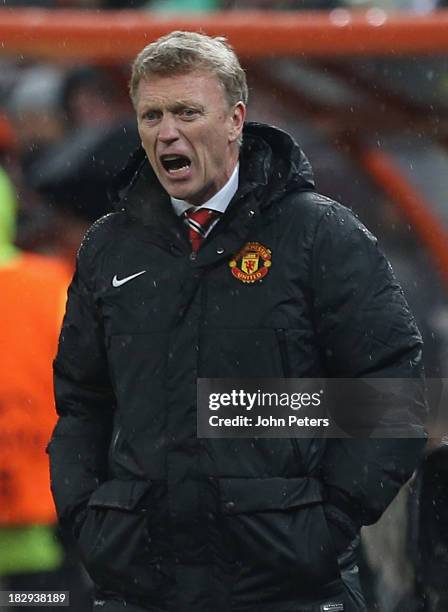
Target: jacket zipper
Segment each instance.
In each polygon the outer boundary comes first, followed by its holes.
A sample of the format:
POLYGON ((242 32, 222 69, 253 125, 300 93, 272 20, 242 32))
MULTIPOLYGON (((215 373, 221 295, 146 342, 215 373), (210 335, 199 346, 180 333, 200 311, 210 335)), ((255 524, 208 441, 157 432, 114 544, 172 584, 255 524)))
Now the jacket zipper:
POLYGON ((109 464, 110 466, 113 462, 115 450, 116 450, 121 433, 121 426, 119 425, 114 435, 111 443, 109 447, 109 464))
MULTIPOLYGON (((288 345, 288 330, 280 328, 275 330, 277 338, 282 366, 283 374, 284 378, 290 378, 292 373, 291 370, 291 366, 289 358, 288 345)), ((290 440, 293 451, 295 454, 298 464, 303 466, 303 455, 298 440, 293 437, 290 440)))
POLYGON ((287 342, 287 330, 283 329, 276 329, 275 331, 279 348, 282 367, 283 374, 285 378, 291 378, 291 370, 287 342))

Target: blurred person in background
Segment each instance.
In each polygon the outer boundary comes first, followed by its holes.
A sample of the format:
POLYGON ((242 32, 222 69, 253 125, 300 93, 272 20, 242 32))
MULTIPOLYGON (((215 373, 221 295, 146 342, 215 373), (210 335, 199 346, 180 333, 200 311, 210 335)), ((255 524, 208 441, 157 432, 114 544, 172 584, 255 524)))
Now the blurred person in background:
POLYGON ((64 73, 61 69, 48 65, 39 64, 18 70, 15 84, 6 102, 9 117, 14 128, 19 156, 25 177, 30 166, 44 152, 63 137, 66 131, 61 104, 61 88, 63 83, 64 73))
POLYGON ((29 170, 29 184, 38 195, 43 205, 52 214, 49 222, 52 252, 62 258, 72 269, 75 262, 75 256, 82 238, 91 223, 111 211, 111 205, 108 195, 114 177, 124 167, 129 156, 137 148, 139 140, 135 121, 120 117, 111 125, 84 126, 67 137, 41 157, 29 170))
POLYGON ((10 125, 14 127, 14 177, 20 202, 19 244, 25 249, 61 257, 72 271, 76 251, 88 225, 110 210, 107 191, 111 178, 123 167, 131 151, 136 148, 138 141, 134 118, 130 120, 132 107, 127 96, 123 92, 126 79, 120 69, 79 65, 64 68, 38 64, 24 68, 17 68, 14 77, 10 76, 11 88, 3 90, 3 104, 7 111, 10 125))
POLYGON ((61 104, 67 124, 68 136, 72 136, 85 128, 93 128, 113 126, 117 121, 121 122, 126 116, 131 114, 132 110, 128 97, 124 95, 125 76, 118 69, 80 65, 69 69, 64 76, 61 92, 61 104))
POLYGON ((232 49, 224 41, 196 33, 174 32, 147 46, 135 60, 131 89, 143 148, 138 149, 118 182, 115 212, 97 221, 87 234, 79 252, 55 365, 55 385, 59 418, 49 448, 55 501, 61 523, 71 529, 97 589, 97 610, 201 612, 211 610, 364 612, 356 567, 359 527, 376 521, 410 475, 424 443, 423 439, 354 440, 324 439, 278 440, 198 440, 196 433, 196 376, 211 377, 353 377, 366 376, 411 378, 412 397, 405 407, 418 435, 422 435, 421 338, 387 260, 378 249, 374 238, 346 208, 316 193, 308 160, 289 134, 263 124, 244 124, 247 95, 246 78, 232 49), (249 273, 255 260, 264 268, 260 284, 249 273), (207 229, 200 224, 215 219, 207 229))
POLYGON ((23 249, 35 252, 48 253, 52 237, 50 225, 51 212, 44 206, 30 186, 30 169, 44 154, 63 139, 66 133, 66 124, 61 103, 61 89, 64 78, 64 72, 61 68, 46 64, 36 64, 17 68, 10 77, 11 85, 7 90, 3 89, 2 101, 6 119, 10 125, 14 135, 14 146, 8 149, 7 154, 9 163, 6 167, 15 184, 19 205, 18 212, 18 242, 23 249))
MULTIPOLYGON (((63 546, 55 534, 55 515, 49 487, 48 460, 44 450, 55 421, 52 394, 51 362, 56 351, 58 332, 63 313, 69 279, 66 266, 56 260, 19 250, 14 245, 17 209, 15 191, 6 173, 0 167, 0 283, 1 289, 0 316, 0 354, 2 361, 0 372, 0 584, 2 589, 19 590, 65 590, 76 584, 82 600, 83 583, 77 570, 68 565, 63 546)), ((78 598, 74 592, 74 605, 78 598)))

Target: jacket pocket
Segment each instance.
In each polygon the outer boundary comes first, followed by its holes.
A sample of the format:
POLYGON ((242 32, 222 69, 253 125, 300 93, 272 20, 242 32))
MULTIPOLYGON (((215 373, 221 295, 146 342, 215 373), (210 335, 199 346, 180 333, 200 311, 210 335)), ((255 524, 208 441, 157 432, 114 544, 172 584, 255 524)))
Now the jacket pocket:
POLYGON ((302 377, 313 378, 321 376, 320 369, 315 367, 319 362, 319 356, 316 352, 316 341, 312 330, 307 329, 285 328, 275 328, 275 335, 281 362, 283 377, 288 378, 302 377))
POLYGON ((153 485, 150 481, 125 481, 115 479, 103 483, 91 496, 88 503, 86 516, 79 532, 78 543, 82 558, 94 582, 104 589, 117 592, 151 595, 153 601, 157 601, 158 595, 162 596, 167 585, 168 577, 163 568, 163 549, 157 546, 157 541, 162 542, 161 538, 154 537, 154 531, 158 530, 157 521, 150 522, 150 510, 153 485))
POLYGON ((241 568, 240 587, 244 592, 244 582, 250 585, 250 591, 261 589, 269 599, 269 591, 289 593, 291 597, 301 597, 340 578, 336 553, 322 508, 322 484, 314 478, 228 478, 220 480, 221 507, 225 529, 231 537, 235 559, 241 568))

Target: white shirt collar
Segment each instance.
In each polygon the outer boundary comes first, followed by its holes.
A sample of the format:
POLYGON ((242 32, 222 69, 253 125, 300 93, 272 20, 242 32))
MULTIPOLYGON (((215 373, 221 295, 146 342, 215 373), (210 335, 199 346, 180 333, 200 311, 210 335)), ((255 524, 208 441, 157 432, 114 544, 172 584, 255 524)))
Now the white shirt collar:
POLYGON ((170 197, 173 208, 176 215, 180 216, 187 210, 192 209, 206 208, 217 211, 222 214, 224 213, 238 188, 239 170, 239 162, 237 162, 234 170, 228 181, 226 183, 215 195, 202 205, 197 207, 190 204, 186 201, 170 197))

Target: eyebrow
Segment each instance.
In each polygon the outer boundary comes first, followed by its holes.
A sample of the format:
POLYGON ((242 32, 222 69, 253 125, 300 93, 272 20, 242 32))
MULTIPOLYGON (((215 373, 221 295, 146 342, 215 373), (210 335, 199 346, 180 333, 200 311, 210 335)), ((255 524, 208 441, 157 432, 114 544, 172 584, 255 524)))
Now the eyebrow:
MULTIPOLYGON (((185 100, 180 100, 175 102, 167 107, 169 111, 175 112, 185 108, 192 108, 200 112, 204 112, 205 108, 202 104, 191 101, 185 100)), ((145 113, 149 111, 159 111, 161 105, 148 103, 143 106, 142 113, 145 113)))

